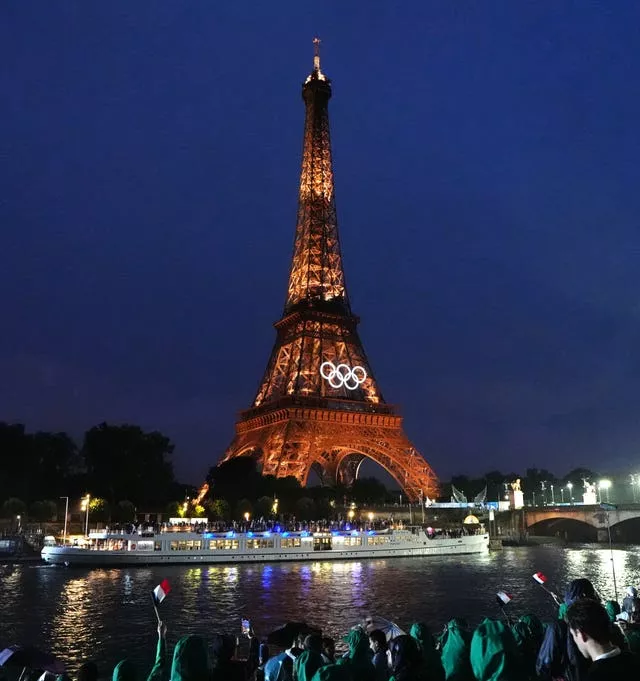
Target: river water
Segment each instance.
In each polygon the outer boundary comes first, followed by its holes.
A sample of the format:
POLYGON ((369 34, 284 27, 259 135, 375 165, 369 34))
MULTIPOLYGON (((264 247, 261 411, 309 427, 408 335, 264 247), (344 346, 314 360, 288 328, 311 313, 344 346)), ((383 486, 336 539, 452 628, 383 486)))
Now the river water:
MULTIPOLYGON (((556 610, 549 596, 531 580, 533 572, 542 571, 558 591, 573 577, 587 576, 606 599, 614 596, 610 552, 596 545, 568 547, 559 546, 511 548, 481 556, 388 559, 345 562, 287 563, 231 566, 164 566, 156 568, 68 569, 28 565, 0 568, 0 649, 17 642, 31 643, 63 657, 72 673, 85 659, 96 659, 104 679, 117 661, 127 656, 138 664, 140 675, 152 666, 156 634, 150 592, 162 579, 168 579, 173 589, 159 609, 168 626, 170 644, 188 632, 207 636, 214 632, 239 633, 241 617, 249 617, 260 636, 288 620, 304 619, 337 639, 369 612, 391 619, 404 626, 421 619, 437 631, 452 616, 464 616, 474 625, 485 615, 499 616, 494 593, 502 588, 515 597, 509 607, 515 616, 531 611, 544 618, 553 618, 556 610)), ((640 547, 614 548, 613 557, 620 600, 627 585, 640 583, 640 547)))

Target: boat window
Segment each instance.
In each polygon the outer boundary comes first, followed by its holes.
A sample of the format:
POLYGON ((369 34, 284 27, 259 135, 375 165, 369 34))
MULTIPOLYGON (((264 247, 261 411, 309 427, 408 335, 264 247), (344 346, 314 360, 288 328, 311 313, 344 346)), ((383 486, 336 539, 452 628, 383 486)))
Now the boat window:
POLYGON ((154 542, 152 541, 145 540, 143 541, 139 541, 137 544, 137 550, 140 551, 150 551, 154 550, 154 542))
POLYGON ((314 551, 331 550, 332 544, 331 537, 314 537, 314 551))
POLYGON ((300 537, 296 537, 286 538, 283 537, 281 540, 281 548, 286 548, 301 547, 301 541, 300 537))
POLYGON ((154 544, 154 551, 161 551, 162 549, 162 542, 158 541, 157 540, 154 544))
POLYGON ((358 546, 362 545, 362 538, 360 537, 356 537, 350 536, 352 537, 344 537, 344 542, 343 542, 345 546, 358 546))
POLYGON ((380 545, 388 543, 390 540, 390 536, 370 536, 367 541, 368 545, 380 545))
POLYGON ((171 541, 170 546, 171 551, 181 551, 200 550, 203 543, 199 540, 181 540, 179 541, 171 541))
POLYGON ((247 539, 247 549, 269 549, 274 548, 275 543, 273 539, 258 539, 247 539))
POLYGON ((237 550, 239 547, 239 541, 236 539, 215 539, 209 541, 209 550, 237 550))

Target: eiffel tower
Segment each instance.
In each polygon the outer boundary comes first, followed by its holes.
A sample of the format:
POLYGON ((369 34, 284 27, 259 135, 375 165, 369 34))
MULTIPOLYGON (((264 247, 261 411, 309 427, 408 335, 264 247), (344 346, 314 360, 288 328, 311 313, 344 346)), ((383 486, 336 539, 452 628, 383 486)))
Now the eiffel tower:
POLYGON ((222 461, 251 454, 261 463, 263 475, 295 476, 304 486, 312 469, 319 475, 324 484, 351 484, 356 479, 359 467, 365 457, 375 461, 393 476, 410 500, 437 495, 438 483, 432 469, 411 443, 402 429, 402 417, 384 400, 357 332, 359 318, 353 314, 347 294, 337 225, 328 112, 332 84, 320 68, 319 39, 315 38, 313 70, 303 83, 302 94, 305 106, 304 142, 296 230, 286 301, 282 318, 274 324, 278 336, 251 409, 241 413, 236 426, 236 435, 222 461))

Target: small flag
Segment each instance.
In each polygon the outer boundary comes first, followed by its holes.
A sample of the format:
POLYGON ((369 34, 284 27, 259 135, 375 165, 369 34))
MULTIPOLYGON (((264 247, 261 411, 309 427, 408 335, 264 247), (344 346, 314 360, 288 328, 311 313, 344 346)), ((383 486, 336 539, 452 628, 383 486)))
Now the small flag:
POLYGON ((153 590, 153 594, 155 602, 159 605, 166 597, 171 589, 169 582, 165 579, 153 590))
POLYGON ((503 591, 500 591, 496 594, 498 602, 501 606, 506 605, 512 600, 512 596, 503 591))
POLYGON ((538 584, 543 585, 547 582, 547 578, 543 573, 539 572, 538 572, 533 575, 533 578, 538 584))

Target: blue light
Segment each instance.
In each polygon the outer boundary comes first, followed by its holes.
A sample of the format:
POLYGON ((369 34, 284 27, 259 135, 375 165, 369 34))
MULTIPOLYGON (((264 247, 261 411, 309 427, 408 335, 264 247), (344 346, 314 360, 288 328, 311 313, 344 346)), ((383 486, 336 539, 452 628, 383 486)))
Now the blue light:
POLYGON ((282 533, 283 538, 284 537, 288 537, 289 536, 289 532, 286 532, 286 531, 282 533))
POLYGON ((375 534, 375 531, 371 530, 366 533, 370 536, 371 536, 375 534))
POLYGON ((278 525, 277 524, 274 531, 277 533, 280 533, 281 531, 281 527, 278 525))
POLYGON ((334 536, 335 538, 335 536, 339 536, 339 533, 335 531, 331 533, 333 537, 334 536))
POLYGON ((350 533, 354 536, 358 535, 360 533, 356 530, 354 530, 350 533))
POLYGON ((235 533, 232 531, 230 531, 226 533, 226 537, 229 538, 231 538, 235 536, 235 533))
POLYGON ((302 537, 307 537, 309 536, 309 532, 305 531, 304 531, 300 533, 302 537))
POLYGON ((205 539, 209 539, 213 537, 213 534, 211 533, 204 533, 204 535, 203 535, 205 539))
POLYGON ((247 532, 247 537, 253 537, 253 533, 254 532, 251 531, 247 532))
POLYGON ((267 531, 265 531, 264 533, 263 531, 263 536, 266 537, 267 537, 271 535, 271 532, 267 531))

